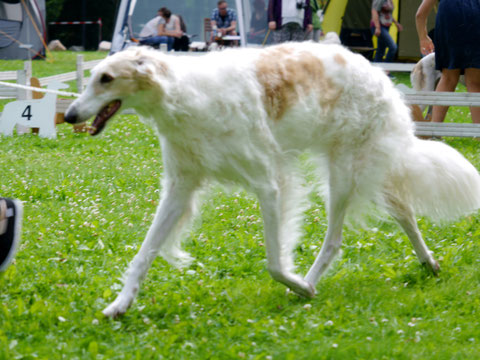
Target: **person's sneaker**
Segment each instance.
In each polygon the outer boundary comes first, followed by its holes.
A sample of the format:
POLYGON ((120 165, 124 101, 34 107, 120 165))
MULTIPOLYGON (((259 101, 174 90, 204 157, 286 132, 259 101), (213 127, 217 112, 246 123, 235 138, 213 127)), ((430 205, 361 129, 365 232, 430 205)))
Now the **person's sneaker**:
POLYGON ((12 260, 20 240, 23 208, 21 201, 4 198, 0 198, 0 271, 5 271, 12 260))

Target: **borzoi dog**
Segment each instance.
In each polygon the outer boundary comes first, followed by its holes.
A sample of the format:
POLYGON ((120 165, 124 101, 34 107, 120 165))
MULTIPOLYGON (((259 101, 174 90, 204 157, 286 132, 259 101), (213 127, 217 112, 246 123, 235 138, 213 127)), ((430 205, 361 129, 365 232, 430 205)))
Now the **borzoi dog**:
POLYGON ((416 223, 416 213, 439 218, 451 218, 477 209, 480 204, 480 177, 476 169, 457 151, 442 143, 419 140, 415 136, 408 108, 386 75, 363 58, 340 46, 309 43, 288 43, 263 49, 234 49, 197 56, 173 56, 142 48, 130 49, 107 58, 96 67, 85 91, 68 109, 65 120, 71 123, 83 122, 96 114, 90 133, 99 134, 109 119, 122 108, 132 108, 159 133, 164 164, 162 198, 144 242, 130 265, 120 295, 102 312, 108 316, 116 316, 125 312, 134 299, 151 264, 159 252, 170 263, 183 264, 190 258, 181 250, 178 235, 192 214, 195 194, 202 184, 211 180, 240 184, 257 194, 262 211, 268 268, 272 277, 302 296, 315 296, 315 285, 341 247, 344 218, 349 211, 364 209, 372 201, 387 210, 406 232, 420 261, 436 273, 439 267, 423 240, 416 223), (301 219, 306 193, 301 188, 297 169, 299 154, 308 152, 317 159, 320 172, 327 181, 328 230, 318 257, 305 277, 295 274, 292 252, 301 230, 301 219))
MULTIPOLYGON (((410 78, 413 89, 417 91, 435 91, 437 85, 440 80, 441 76, 441 71, 436 70, 435 53, 430 53, 417 62, 412 71, 410 75, 410 78)), ((461 75, 459 81, 465 85, 464 75, 461 75)), ((425 105, 419 105, 419 107, 422 111, 425 109, 425 105)))
POLYGON ((441 76, 441 72, 435 69, 435 55, 436 54, 432 53, 419 60, 412 70, 410 77, 411 83, 413 88, 417 91, 435 91, 436 86, 441 76))

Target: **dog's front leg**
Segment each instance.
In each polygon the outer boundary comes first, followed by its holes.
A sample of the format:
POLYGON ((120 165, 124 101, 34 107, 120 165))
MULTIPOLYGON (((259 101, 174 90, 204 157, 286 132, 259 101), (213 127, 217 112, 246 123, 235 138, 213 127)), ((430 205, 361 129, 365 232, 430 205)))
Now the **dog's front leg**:
POLYGON ((286 205, 282 198, 283 195, 281 189, 273 187, 268 189, 257 190, 264 220, 264 234, 266 246, 268 266, 268 270, 273 279, 282 283, 294 291, 298 294, 309 298, 315 296, 315 291, 314 286, 306 281, 300 276, 292 272, 293 264, 291 249, 289 244, 292 240, 287 237, 292 236, 297 231, 290 229, 286 229, 287 219, 285 219, 286 205))
POLYGON ((132 303, 147 272, 162 246, 167 240, 176 226, 184 223, 184 217, 191 215, 192 199, 194 190, 194 186, 188 186, 185 184, 171 183, 165 188, 164 195, 156 212, 153 223, 139 251, 131 263, 127 272, 123 288, 115 300, 103 312, 104 316, 115 317, 124 313, 132 303))

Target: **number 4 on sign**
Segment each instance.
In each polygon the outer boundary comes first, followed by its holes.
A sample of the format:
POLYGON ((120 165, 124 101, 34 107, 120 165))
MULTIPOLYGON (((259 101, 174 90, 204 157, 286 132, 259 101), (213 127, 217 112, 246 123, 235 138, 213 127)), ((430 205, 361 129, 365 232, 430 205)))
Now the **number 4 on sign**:
POLYGON ((22 114, 22 117, 27 118, 28 121, 31 120, 32 117, 31 112, 31 105, 28 105, 25 109, 22 114))
MULTIPOLYGON (((19 100, 11 102, 5 105, 0 121, 0 132, 5 135, 12 135, 15 125, 21 125, 27 127, 39 129, 38 135, 43 137, 52 138, 56 138, 55 118, 56 110, 56 101, 57 95, 53 93, 47 93, 42 99, 23 100, 19 100)), ((49 84, 48 89, 56 90, 68 88, 68 86, 62 83, 54 81, 49 84)))

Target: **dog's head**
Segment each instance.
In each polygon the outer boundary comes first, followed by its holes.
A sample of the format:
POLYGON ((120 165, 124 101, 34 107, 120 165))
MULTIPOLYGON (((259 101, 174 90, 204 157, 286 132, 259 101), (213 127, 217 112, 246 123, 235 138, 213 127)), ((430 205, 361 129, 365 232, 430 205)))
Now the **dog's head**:
POLYGON ((160 52, 138 47, 114 54, 103 61, 93 69, 87 87, 80 97, 73 102, 65 113, 65 120, 72 124, 84 122, 96 114, 96 116, 89 131, 91 135, 97 135, 102 131, 108 120, 124 106, 133 108, 141 102, 142 96, 138 96, 138 93, 156 88, 154 93, 160 96, 162 92, 159 78, 167 76, 167 67, 164 56, 160 52))

